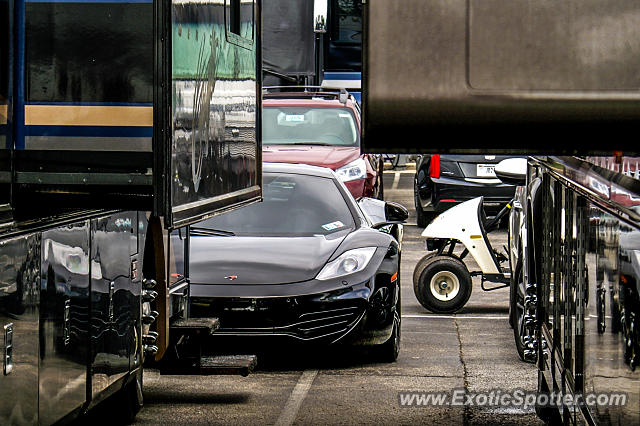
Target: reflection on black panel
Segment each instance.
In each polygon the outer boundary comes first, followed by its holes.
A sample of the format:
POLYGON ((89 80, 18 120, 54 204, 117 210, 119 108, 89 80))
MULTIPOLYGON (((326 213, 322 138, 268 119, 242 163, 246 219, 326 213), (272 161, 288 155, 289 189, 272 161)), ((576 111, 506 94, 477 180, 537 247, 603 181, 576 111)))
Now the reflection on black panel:
POLYGON ((73 3, 30 3, 26 3, 26 99, 32 102, 119 102, 139 103, 152 101, 153 68, 152 27, 152 3, 93 3, 89 4, 73 3))
POLYGON ((0 127, 3 123, 2 118, 3 113, 1 109, 4 102, 8 97, 9 65, 9 21, 8 0, 0 0, 0 127))
POLYGON ((254 2, 244 0, 233 4, 242 6, 243 13, 238 13, 233 29, 240 33, 241 37, 230 37, 225 20, 224 2, 174 3, 172 12, 173 26, 172 54, 173 104, 173 136, 171 174, 173 179, 171 193, 173 212, 176 217, 186 204, 206 202, 218 196, 223 196, 252 187, 258 183, 257 160, 256 116, 258 108, 256 96, 256 66, 257 44, 250 40, 255 29, 252 10, 254 2))
POLYGON ((637 420, 640 404, 640 298, 640 229, 633 227, 614 216, 601 210, 595 204, 589 207, 589 251, 587 256, 588 274, 588 290, 585 318, 585 392, 625 392, 629 399, 625 406, 596 406, 592 408, 598 421, 615 424, 630 424, 637 420))
POLYGON ((86 399, 86 362, 89 350, 89 283, 90 275, 89 252, 89 229, 87 220, 72 225, 56 227, 42 233, 42 256, 40 282, 39 360, 40 364, 39 375, 40 388, 39 393, 39 421, 45 425, 54 422, 81 405, 86 399), (60 388, 65 388, 65 398, 59 398, 60 388))
POLYGON ((330 37, 326 70, 331 71, 345 71, 360 72, 362 67, 361 49, 362 43, 362 5, 360 0, 332 0, 330 14, 330 37))

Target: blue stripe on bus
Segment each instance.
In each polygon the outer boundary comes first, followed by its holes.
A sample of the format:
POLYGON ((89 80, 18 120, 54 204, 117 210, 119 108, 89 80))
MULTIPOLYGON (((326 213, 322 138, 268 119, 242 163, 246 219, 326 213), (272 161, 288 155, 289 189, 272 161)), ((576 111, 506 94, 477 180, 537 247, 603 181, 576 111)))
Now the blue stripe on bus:
POLYGON ((324 72, 324 80, 361 80, 361 72, 324 72))
POLYGON ((123 126, 25 126, 24 132, 25 136, 46 136, 95 137, 152 137, 153 131, 153 127, 123 126))

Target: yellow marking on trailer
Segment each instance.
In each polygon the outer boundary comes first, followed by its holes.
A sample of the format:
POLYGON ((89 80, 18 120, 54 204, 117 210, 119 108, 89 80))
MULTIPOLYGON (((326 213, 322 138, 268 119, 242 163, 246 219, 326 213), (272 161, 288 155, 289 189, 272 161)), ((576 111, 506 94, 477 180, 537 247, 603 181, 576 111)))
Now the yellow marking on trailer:
POLYGON ((470 235, 470 238, 473 239, 479 239, 484 238, 480 235, 470 235))
POLYGON ((153 107, 149 106, 92 106, 70 105, 25 105, 25 125, 74 126, 133 126, 144 127, 153 125, 153 107))
POLYGON ((0 125, 4 125, 7 124, 8 114, 8 105, 0 105, 0 125))

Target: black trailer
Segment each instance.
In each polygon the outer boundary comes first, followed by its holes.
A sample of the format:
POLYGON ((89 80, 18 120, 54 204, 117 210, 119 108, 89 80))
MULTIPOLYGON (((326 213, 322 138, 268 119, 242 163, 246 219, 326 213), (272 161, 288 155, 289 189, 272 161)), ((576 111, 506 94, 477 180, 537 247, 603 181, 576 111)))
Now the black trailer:
POLYGON ((0 314, 2 365, 0 376, 0 424, 51 424, 82 413, 111 396, 125 418, 135 415, 142 403, 142 365, 153 357, 164 373, 200 374, 248 374, 256 358, 212 359, 194 351, 194 336, 213 332, 220 325, 215 318, 195 321, 188 318, 188 234, 185 227, 204 218, 261 199, 260 97, 261 93, 260 0, 160 1, 147 0, 79 1, 0 0, 0 314), (185 354, 189 365, 162 362, 168 349, 185 354))
POLYGON ((370 152, 530 154, 528 177, 517 208, 525 211, 518 238, 522 245, 522 273, 513 273, 512 289, 523 288, 520 323, 513 322, 514 329, 523 331, 523 357, 538 360, 538 393, 555 405, 539 404, 538 412, 546 421, 561 420, 566 424, 638 424, 640 420, 639 318, 640 178, 637 141, 625 135, 638 133, 640 123, 639 24, 640 10, 634 1, 587 1, 541 2, 502 0, 470 1, 412 0, 393 1, 371 0, 364 3, 363 86, 363 147, 370 152), (624 402, 609 398, 624 393, 624 402))
POLYGON ((524 325, 534 333, 531 343, 538 367, 539 416, 546 421, 563 421, 567 423, 612 424, 636 424, 640 415, 640 329, 637 322, 640 317, 640 186, 636 171, 638 158, 589 157, 588 161, 574 157, 530 157, 524 203, 528 241, 523 262, 527 271, 524 284, 527 308, 524 325))

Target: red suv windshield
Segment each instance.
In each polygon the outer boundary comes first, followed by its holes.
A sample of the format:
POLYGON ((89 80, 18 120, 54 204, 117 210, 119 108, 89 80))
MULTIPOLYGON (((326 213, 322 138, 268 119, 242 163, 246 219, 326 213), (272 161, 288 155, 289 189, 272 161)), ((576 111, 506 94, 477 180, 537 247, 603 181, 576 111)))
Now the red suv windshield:
POLYGON ((323 145, 359 147, 359 133, 355 119, 351 110, 347 108, 323 108, 276 106, 263 107, 262 128, 263 145, 306 144, 318 144, 323 145))

